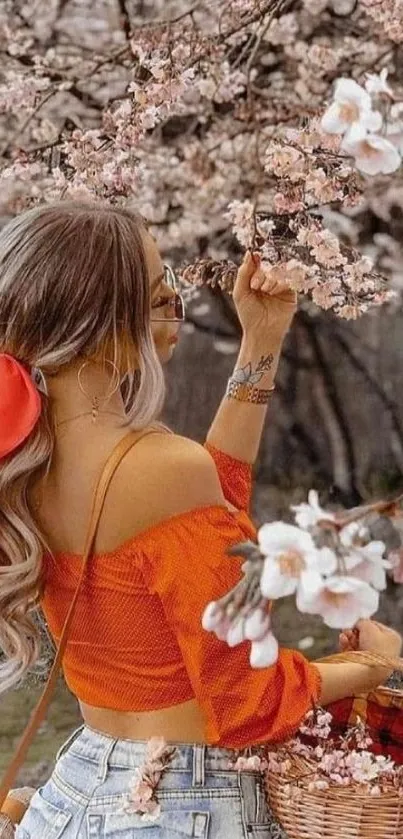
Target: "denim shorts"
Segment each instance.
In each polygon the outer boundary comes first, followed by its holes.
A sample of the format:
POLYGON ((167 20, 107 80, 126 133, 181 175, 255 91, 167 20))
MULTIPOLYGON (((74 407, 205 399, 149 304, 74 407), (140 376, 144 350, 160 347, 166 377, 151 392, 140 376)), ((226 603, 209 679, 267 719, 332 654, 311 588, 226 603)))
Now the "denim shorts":
POLYGON ((146 821, 137 812, 127 812, 122 806, 136 769, 143 764, 147 742, 113 738, 83 725, 70 736, 58 752, 52 777, 35 793, 15 835, 16 839, 288 839, 271 815, 266 802, 261 772, 255 770, 241 771, 227 767, 238 756, 235 750, 196 744, 174 743, 175 751, 160 777, 155 791, 161 811, 154 821, 146 821))

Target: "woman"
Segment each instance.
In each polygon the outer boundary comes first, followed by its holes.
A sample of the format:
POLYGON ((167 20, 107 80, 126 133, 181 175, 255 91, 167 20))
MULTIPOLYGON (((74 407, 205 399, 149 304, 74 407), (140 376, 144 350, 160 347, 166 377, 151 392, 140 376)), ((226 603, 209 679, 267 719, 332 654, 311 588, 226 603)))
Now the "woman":
MULTIPOLYGON (((113 447, 132 429, 142 430, 112 479, 95 542, 95 552, 82 589, 64 659, 64 678, 79 702, 84 724, 60 750, 52 777, 35 795, 16 833, 17 839, 130 839, 177 839, 184 836, 240 839, 278 835, 265 803, 259 772, 228 769, 239 749, 290 736, 314 700, 324 703, 379 685, 389 673, 357 664, 309 663, 299 652, 283 649, 275 666, 252 671, 247 642, 232 648, 201 628, 201 615, 208 602, 218 598, 241 578, 243 559, 227 556, 227 547, 256 535, 248 514, 252 472, 283 340, 296 308, 295 294, 283 287, 269 288, 257 261, 248 253, 239 271, 233 297, 244 333, 236 369, 203 446, 170 432, 156 421, 164 399, 162 364, 173 355, 184 307, 152 237, 135 213, 106 206, 63 203, 30 210, 7 224, 0 237, 0 353, 0 437, 3 441, 0 492, 0 548, 3 568, 0 583, 0 643, 8 658, 0 672, 0 688, 11 688, 39 656, 39 642, 28 613, 40 602, 52 636, 57 642, 77 583, 94 485, 113 447), (160 780, 152 796, 147 770, 160 780), (39 390, 29 390, 30 370, 39 390)), ((396 655, 401 645, 397 635, 365 621, 361 627, 360 646, 396 655)))

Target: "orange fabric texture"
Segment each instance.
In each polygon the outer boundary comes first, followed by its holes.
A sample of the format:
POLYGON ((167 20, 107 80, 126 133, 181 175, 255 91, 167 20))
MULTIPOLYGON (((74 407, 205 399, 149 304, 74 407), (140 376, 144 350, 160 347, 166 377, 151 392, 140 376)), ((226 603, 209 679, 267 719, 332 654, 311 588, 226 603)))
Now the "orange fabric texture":
MULTIPOLYGON (((64 658, 63 669, 67 684, 78 699, 95 706, 125 711, 143 711, 163 708, 196 698, 206 718, 205 737, 207 744, 237 748, 268 741, 282 741, 293 733, 313 701, 317 701, 320 691, 319 670, 298 652, 282 648, 277 663, 270 668, 252 669, 249 663, 250 641, 231 648, 201 627, 201 616, 207 603, 220 597, 241 579, 243 558, 226 556, 226 549, 235 543, 255 538, 256 531, 247 513, 251 491, 251 467, 206 444, 216 464, 225 497, 240 511, 233 513, 221 504, 197 508, 170 518, 138 534, 112 553, 94 555, 80 595, 64 658)), ((45 586, 41 605, 52 637, 58 640, 80 574, 81 556, 69 554, 44 555, 45 586)))

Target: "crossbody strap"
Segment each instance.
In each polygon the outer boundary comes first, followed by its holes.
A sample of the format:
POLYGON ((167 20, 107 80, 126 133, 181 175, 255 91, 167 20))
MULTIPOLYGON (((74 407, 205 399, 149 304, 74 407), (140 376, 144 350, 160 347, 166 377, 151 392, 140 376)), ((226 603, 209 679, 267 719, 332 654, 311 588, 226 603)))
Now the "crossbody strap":
POLYGON ((108 488, 110 483, 117 468, 128 451, 141 439, 150 434, 159 432, 158 427, 140 432, 131 432, 122 439, 112 452, 101 474, 94 493, 89 525, 86 537, 83 558, 83 565, 78 584, 65 621, 54 661, 41 697, 33 711, 12 759, 0 783, 0 811, 22 765, 32 741, 38 728, 44 719, 48 706, 56 685, 70 628, 73 618, 80 589, 86 570, 88 562, 93 552, 94 543, 108 488))

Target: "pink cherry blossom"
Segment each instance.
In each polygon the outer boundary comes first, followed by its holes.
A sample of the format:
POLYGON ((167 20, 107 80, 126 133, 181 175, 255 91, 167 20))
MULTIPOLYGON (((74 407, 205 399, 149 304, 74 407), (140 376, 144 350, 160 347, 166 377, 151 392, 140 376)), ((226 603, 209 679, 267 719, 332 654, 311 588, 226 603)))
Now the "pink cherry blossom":
POLYGON ((153 822, 160 818, 161 808, 156 796, 156 789, 162 773, 168 764, 175 751, 175 747, 169 746, 162 737, 153 737, 148 741, 143 765, 135 769, 132 786, 123 801, 123 808, 126 812, 139 814, 142 821, 153 822))
POLYGON ((332 628, 339 629, 354 627, 358 620, 371 617, 377 611, 379 603, 379 593, 366 582, 347 575, 334 575, 321 581, 315 590, 309 591, 300 587, 297 591, 296 601, 299 611, 308 613, 321 615, 326 625, 332 628))
POLYGON ((355 164, 359 171, 367 175, 388 174, 396 171, 401 166, 401 158, 399 153, 393 144, 387 138, 371 133, 357 140, 343 140, 342 147, 347 153, 352 155, 355 159, 355 164))

